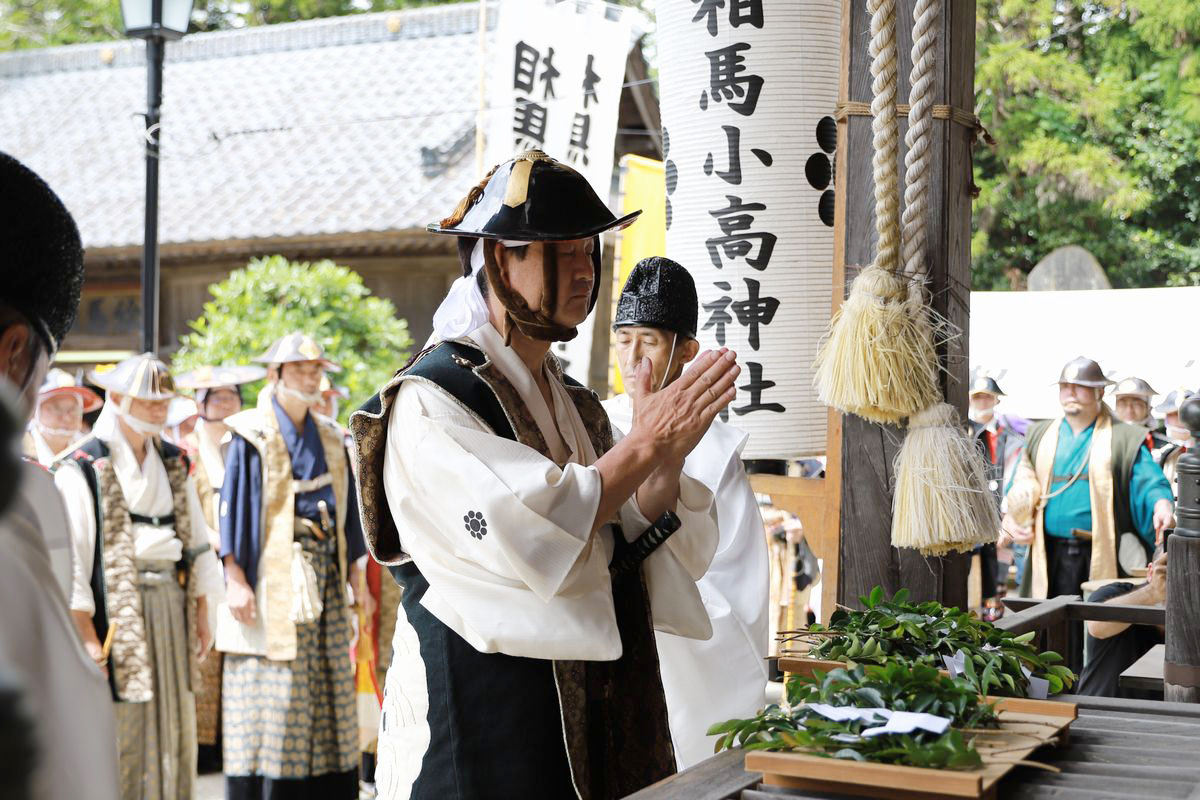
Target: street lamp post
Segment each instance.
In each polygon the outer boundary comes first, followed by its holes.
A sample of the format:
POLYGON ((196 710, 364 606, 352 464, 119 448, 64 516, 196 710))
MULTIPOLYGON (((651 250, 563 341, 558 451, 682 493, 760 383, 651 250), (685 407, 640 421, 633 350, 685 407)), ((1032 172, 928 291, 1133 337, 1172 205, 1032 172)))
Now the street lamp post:
POLYGON ((142 352, 156 353, 158 345, 159 260, 158 255, 158 204, 160 117, 165 41, 180 39, 186 32, 192 9, 192 0, 121 0, 121 6, 126 36, 145 39, 148 66, 146 128, 145 138, 146 174, 144 245, 141 270, 143 323, 142 328, 142 352))

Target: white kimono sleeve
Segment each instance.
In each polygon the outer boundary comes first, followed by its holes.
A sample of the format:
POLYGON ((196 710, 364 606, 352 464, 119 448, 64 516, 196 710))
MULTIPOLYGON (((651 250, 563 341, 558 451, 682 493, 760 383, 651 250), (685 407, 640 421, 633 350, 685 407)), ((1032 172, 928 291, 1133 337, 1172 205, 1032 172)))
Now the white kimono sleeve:
POLYGON ((190 477, 185 482, 190 521, 189 540, 187 546, 188 550, 197 550, 202 547, 207 549, 193 559, 191 566, 191 580, 197 581, 196 594, 207 596, 210 607, 224 598, 224 580, 222 571, 212 546, 212 539, 194 483, 190 477))
POLYGON ((79 466, 69 461, 63 463, 54 474, 55 484, 62 496, 67 517, 72 551, 72 584, 68 602, 71 610, 94 614, 96 609, 90 583, 95 555, 96 526, 93 494, 79 466))
POLYGON ((621 654, 608 570, 612 542, 609 534, 590 535, 601 492, 600 476, 596 469, 569 463, 563 470, 530 448, 493 434, 442 392, 408 380, 400 387, 390 419, 384 470, 385 493, 404 546, 429 584, 421 604, 479 651, 548 659, 613 660, 621 654))

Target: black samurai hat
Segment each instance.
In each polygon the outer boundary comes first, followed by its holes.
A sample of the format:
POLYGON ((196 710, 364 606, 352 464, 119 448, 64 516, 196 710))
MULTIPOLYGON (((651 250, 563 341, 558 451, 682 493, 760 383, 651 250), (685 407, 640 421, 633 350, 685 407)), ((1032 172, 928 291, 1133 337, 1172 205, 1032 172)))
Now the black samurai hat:
POLYGON ((566 241, 591 238, 611 229, 625 228, 642 213, 638 211, 616 218, 579 172, 538 150, 531 150, 496 167, 479 187, 474 188, 454 214, 438 223, 429 225, 428 231, 439 234, 520 241, 566 241))
POLYGON ((696 338, 698 321, 698 296, 694 280, 685 267, 665 257, 649 257, 639 262, 630 273, 618 301, 613 327, 640 326, 666 330, 691 338, 696 338))
POLYGON ((79 233, 73 218, 56 194, 40 177, 11 156, 0 152, 0 263, 5 264, 6 278, 0 292, 0 300, 23 313, 51 352, 55 352, 75 321, 83 282, 83 249, 79 233))

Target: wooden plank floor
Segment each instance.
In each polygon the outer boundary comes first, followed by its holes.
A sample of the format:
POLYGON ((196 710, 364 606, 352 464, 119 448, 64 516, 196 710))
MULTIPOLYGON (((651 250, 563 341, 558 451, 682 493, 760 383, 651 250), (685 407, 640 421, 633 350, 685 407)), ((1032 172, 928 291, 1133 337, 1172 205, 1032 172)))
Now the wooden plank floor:
MULTIPOLYGON (((1029 768, 1018 768, 1000 783, 999 798, 1078 800, 1119 798, 1200 799, 1200 706, 1104 698, 1070 697, 1079 704, 1077 721, 1072 725, 1068 742, 1036 752, 1033 759, 1060 768, 1060 774, 1029 768)), ((845 799, 852 796, 809 792, 762 785, 758 776, 743 771, 744 754, 726 752, 632 796, 638 800, 774 800, 805 798, 810 800, 845 799)))

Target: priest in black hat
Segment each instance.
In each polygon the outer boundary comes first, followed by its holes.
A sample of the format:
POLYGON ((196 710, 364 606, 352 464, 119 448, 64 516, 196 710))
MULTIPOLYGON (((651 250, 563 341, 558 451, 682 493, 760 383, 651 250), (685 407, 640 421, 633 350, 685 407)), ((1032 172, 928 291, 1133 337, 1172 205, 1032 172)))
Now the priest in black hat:
MULTIPOLYGON (((697 583, 714 632, 710 639, 698 640, 659 631, 656 637, 676 756, 682 770, 712 755, 715 738, 706 736, 708 727, 715 722, 751 716, 763 705, 768 676, 765 663, 769 645, 769 563, 763 523, 755 497, 739 456, 748 434, 716 418, 698 445, 686 458, 683 472, 712 491, 719 532, 719 546, 707 573, 697 583)), ((634 407, 642 390, 636 380, 637 365, 648 357, 652 366, 651 393, 666 389, 683 374, 684 367, 697 356, 698 299, 694 279, 684 267, 668 258, 650 257, 635 265, 619 298, 613 327, 615 352, 627 392, 603 403, 616 430, 629 431, 634 421, 634 407)))
POLYGON ((566 378, 549 350, 553 342, 570 340, 595 303, 600 275, 600 233, 630 224, 637 214, 615 219, 580 173, 536 150, 496 167, 433 232, 457 237, 463 273, 436 314, 434 341, 350 419, 357 446, 364 527, 372 553, 405 588, 385 688, 376 777, 380 798, 578 797, 584 800, 623 797, 675 771, 653 630, 706 639, 712 630, 695 583, 708 567, 718 540, 708 490, 680 473, 684 459, 732 397, 738 369, 733 352, 706 352, 682 381, 651 395, 648 362, 633 379, 647 386, 630 434, 617 443, 596 394, 566 378))

